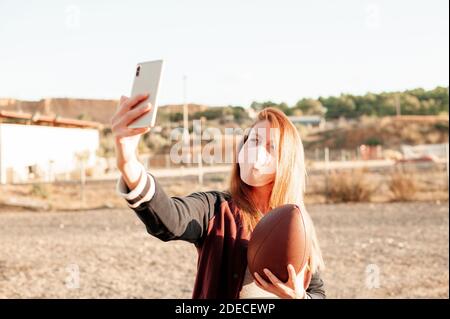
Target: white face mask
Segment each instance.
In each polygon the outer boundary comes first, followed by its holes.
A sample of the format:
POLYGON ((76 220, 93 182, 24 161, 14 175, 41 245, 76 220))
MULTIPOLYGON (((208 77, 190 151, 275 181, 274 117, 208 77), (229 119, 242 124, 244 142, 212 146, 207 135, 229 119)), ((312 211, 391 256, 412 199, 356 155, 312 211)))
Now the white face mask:
POLYGON ((277 165, 276 158, 266 150, 265 146, 250 146, 244 145, 238 155, 238 161, 240 169, 240 178, 248 185, 256 187, 267 185, 273 181, 275 176, 277 165))

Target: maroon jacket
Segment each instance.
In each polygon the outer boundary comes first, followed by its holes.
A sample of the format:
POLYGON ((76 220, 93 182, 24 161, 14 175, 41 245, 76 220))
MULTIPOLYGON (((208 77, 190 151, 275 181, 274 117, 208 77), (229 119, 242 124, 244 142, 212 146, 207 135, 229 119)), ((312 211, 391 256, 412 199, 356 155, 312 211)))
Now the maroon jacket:
MULTIPOLYGON (((164 241, 175 240, 182 240, 190 242, 196 246, 198 252, 197 273, 192 298, 223 298, 227 299, 238 298, 243 282, 247 265, 247 250, 249 235, 242 223, 242 219, 238 209, 234 206, 229 193, 217 191, 203 192, 196 192, 184 197, 169 197, 153 175, 155 185, 153 197, 148 201, 143 202, 137 208, 132 208, 145 225, 148 232, 152 235, 164 241)), ((322 281, 318 274, 314 274, 306 292, 312 298, 325 298, 325 294, 322 281)), ((127 199, 128 203, 136 203, 143 198, 150 187, 150 179, 148 174, 148 179, 142 192, 134 199, 127 199)))

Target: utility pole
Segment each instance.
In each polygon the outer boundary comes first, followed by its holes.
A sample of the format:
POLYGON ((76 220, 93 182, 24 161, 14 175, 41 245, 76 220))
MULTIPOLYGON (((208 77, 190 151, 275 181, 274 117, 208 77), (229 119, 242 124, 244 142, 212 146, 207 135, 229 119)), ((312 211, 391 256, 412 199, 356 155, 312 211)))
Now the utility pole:
POLYGON ((188 132, 188 113, 187 94, 187 77, 185 74, 183 77, 183 124, 185 133, 188 132))
POLYGON ((185 163, 189 163, 191 161, 190 140, 189 134, 188 119, 188 113, 187 92, 187 77, 185 74, 183 77, 183 133, 183 145, 184 151, 183 149, 183 154, 186 154, 187 158, 185 163))

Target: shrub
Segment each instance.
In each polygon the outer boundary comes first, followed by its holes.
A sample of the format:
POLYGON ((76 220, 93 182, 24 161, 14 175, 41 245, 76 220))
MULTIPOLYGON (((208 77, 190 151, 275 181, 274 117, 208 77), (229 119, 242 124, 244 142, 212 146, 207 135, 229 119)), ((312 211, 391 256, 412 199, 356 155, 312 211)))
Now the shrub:
POLYGON ((414 175, 408 174, 404 172, 396 172, 391 175, 389 182, 389 189, 392 195, 392 200, 397 201, 408 201, 413 200, 415 195, 417 191, 417 182, 414 175))
POLYGON ((364 144, 368 145, 369 146, 376 146, 381 145, 383 144, 381 140, 379 138, 375 137, 371 137, 367 139, 364 144))
POLYGON ((372 195, 375 189, 374 185, 366 179, 363 169, 352 171, 332 172, 328 179, 328 186, 326 192, 327 199, 333 202, 365 202, 370 201, 372 195))
POLYGON ((33 197, 34 196, 46 199, 49 197, 49 193, 48 189, 46 185, 38 184, 33 184, 30 193, 33 197))

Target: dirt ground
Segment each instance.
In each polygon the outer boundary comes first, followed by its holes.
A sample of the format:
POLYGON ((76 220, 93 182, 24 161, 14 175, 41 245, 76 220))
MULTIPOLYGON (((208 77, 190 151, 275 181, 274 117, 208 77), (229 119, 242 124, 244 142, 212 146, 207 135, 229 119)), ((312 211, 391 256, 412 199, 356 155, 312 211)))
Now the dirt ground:
MULTIPOLYGON (((0 298, 190 298, 196 271, 196 251, 191 244, 180 242, 164 243, 148 235, 141 223, 130 209, 103 209, 99 210, 72 212, 0 212, 0 298)), ((449 298, 449 212, 448 201, 433 202, 337 204, 333 205, 307 205, 316 225, 327 268, 323 274, 328 298, 449 298)))

